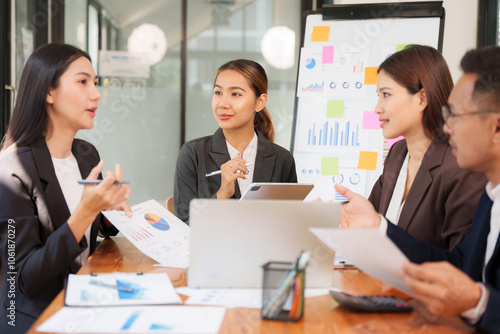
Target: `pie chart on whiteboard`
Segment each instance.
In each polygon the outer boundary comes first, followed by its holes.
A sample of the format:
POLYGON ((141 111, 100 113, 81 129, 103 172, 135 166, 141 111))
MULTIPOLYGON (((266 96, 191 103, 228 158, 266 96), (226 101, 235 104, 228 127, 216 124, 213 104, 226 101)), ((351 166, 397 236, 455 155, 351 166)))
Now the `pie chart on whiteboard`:
POLYGON ((305 64, 306 68, 311 69, 315 67, 316 63, 315 59, 313 58, 308 58, 305 60, 305 64))
POLYGON ((146 213, 145 218, 146 222, 155 228, 162 231, 166 231, 169 230, 170 226, 166 220, 159 216, 151 213, 146 213))

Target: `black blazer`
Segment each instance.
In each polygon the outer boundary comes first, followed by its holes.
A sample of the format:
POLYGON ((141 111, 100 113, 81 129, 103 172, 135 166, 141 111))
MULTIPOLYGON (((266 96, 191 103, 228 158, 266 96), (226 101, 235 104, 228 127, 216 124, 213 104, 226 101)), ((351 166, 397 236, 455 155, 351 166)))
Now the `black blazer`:
MULTIPOLYGON (((32 144, 9 151, 1 152, 0 157, 0 232, 1 285, 0 300, 2 304, 0 333, 25 332, 48 305, 61 290, 68 275, 77 272, 81 265, 74 260, 87 246, 88 241, 85 237, 77 243, 67 223, 70 213, 56 176, 50 154, 43 137, 32 144), (15 300, 16 327, 8 326, 5 308, 10 305, 15 300), (9 272, 15 272, 15 285, 5 284, 6 280, 12 276, 9 272), (10 257, 9 250, 15 252, 15 262, 10 257), (10 293, 14 290, 15 299, 10 293)), ((98 153, 92 145, 84 141, 75 139, 73 143, 72 151, 78 163, 82 177, 86 178, 92 169, 100 160, 98 153)), ((90 253, 94 252, 98 232, 103 222, 102 215, 98 215, 91 228, 90 253)), ((102 227, 101 232, 106 235, 118 233, 116 229, 105 231, 102 227)))
MULTIPOLYGON (((223 164, 231 159, 228 151, 226 141, 222 129, 219 128, 213 135, 200 138, 185 143, 181 149, 177 162, 174 186, 174 199, 175 215, 187 223, 189 218, 189 203, 194 198, 215 198, 221 184, 221 175, 206 177, 206 173, 219 170, 223 164)), ((256 130, 258 138, 258 147, 254 169, 253 182, 270 182, 297 183, 297 178, 294 159, 291 153, 287 150, 267 140, 263 134, 256 130)), ((233 198, 241 198, 241 193, 237 182, 233 198)))
MULTIPOLYGON (((408 257, 410 261, 418 263, 429 261, 448 261, 458 268, 462 270, 475 281, 482 281, 482 273, 486 249, 487 239, 490 228, 491 209, 493 204, 486 192, 483 192, 476 209, 471 231, 464 241, 456 246, 450 251, 431 246, 410 236, 401 229, 394 225, 389 223, 387 233, 389 237, 408 257)), ((485 271, 485 284, 490 293, 486 310, 484 314, 475 326, 484 331, 490 333, 500 333, 500 237, 496 243, 494 251, 485 271)))
MULTIPOLYGON (((407 197, 399 219, 398 226, 414 237, 435 246, 450 249, 465 239, 470 230, 475 209, 486 184, 487 180, 483 173, 465 171, 459 168, 448 144, 433 141, 426 152, 407 197)), ((408 151, 405 139, 393 145, 385 160, 383 173, 376 182, 370 195, 369 199, 380 214, 385 215, 389 206, 399 173, 408 151)))

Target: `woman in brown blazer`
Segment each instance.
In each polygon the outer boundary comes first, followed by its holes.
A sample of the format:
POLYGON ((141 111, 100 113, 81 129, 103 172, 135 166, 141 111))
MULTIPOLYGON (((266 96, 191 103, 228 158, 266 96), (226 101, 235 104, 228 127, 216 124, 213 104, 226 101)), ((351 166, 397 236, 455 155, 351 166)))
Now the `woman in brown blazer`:
POLYGON ((428 46, 412 45, 404 50, 396 53, 385 60, 378 69, 377 89, 379 100, 375 110, 379 117, 385 138, 405 137, 393 145, 384 163, 384 171, 375 184, 369 198, 376 210, 413 236, 434 246, 451 249, 469 233, 475 208, 487 181, 483 174, 463 171, 458 167, 447 137, 442 130, 443 125, 442 106, 446 105, 448 96, 453 86, 452 80, 447 64, 439 51, 428 46))

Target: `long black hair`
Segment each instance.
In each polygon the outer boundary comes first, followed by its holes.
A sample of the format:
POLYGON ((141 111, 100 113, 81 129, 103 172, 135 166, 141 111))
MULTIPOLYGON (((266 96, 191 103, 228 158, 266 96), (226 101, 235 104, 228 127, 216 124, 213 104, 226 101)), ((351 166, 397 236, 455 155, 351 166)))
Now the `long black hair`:
POLYGON ((37 138, 46 134, 47 130, 51 125, 47 112, 46 103, 46 99, 50 89, 57 88, 61 76, 72 62, 81 57, 84 57, 90 60, 90 56, 85 52, 71 45, 55 43, 51 43, 42 46, 36 49, 28 59, 21 76, 16 102, 3 147, 4 149, 14 143, 19 147, 31 144, 37 138))

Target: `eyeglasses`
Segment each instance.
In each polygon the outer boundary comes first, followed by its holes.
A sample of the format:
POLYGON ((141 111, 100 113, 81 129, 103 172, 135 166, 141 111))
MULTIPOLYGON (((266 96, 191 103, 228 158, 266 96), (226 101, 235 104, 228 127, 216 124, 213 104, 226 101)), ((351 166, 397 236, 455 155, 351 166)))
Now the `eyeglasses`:
POLYGON ((444 105, 443 107, 442 105, 442 116, 444 120, 444 122, 448 124, 450 127, 452 124, 454 119, 462 116, 479 114, 490 113, 500 113, 499 111, 493 110, 484 110, 469 112, 464 113, 460 114, 456 114, 452 113, 450 108, 448 105, 444 105))

